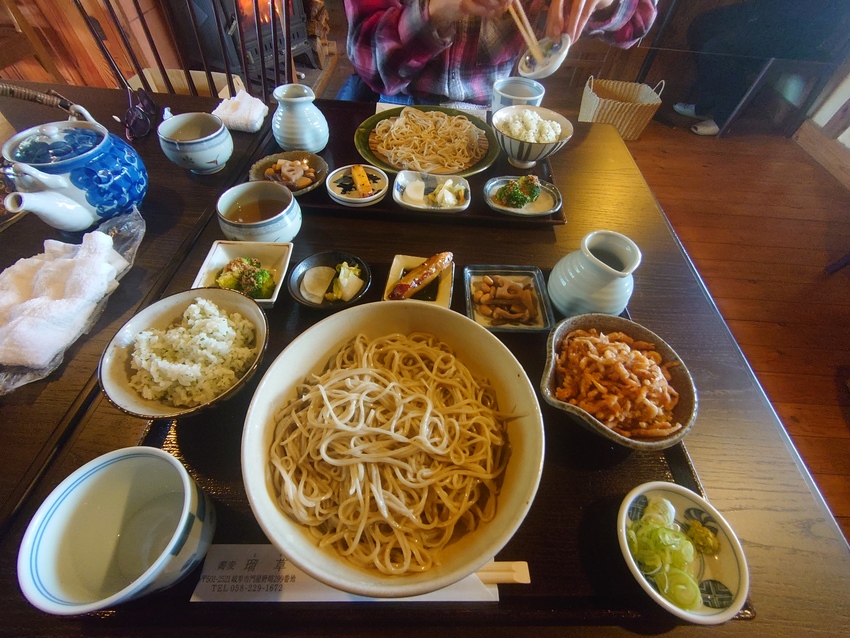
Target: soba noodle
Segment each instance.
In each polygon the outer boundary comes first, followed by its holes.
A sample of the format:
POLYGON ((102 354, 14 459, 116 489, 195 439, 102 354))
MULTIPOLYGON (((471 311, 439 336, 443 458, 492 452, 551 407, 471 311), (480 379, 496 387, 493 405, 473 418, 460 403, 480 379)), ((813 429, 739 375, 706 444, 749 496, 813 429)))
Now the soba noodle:
POLYGON ((454 173, 474 165, 484 156, 487 148, 485 133, 463 115, 450 115, 441 111, 423 111, 410 107, 405 107, 398 116, 379 121, 374 129, 374 151, 386 157, 389 163, 399 168, 438 173, 454 173))
POLYGON ((505 427, 497 408, 493 388, 475 378, 446 345, 424 332, 408 335, 395 334, 370 341, 362 334, 342 348, 325 372, 302 383, 297 396, 276 414, 276 428, 271 451, 271 468, 282 511, 308 528, 321 546, 330 546, 357 565, 376 568, 387 575, 426 571, 439 560, 438 553, 458 534, 494 518, 498 481, 508 457, 505 427))

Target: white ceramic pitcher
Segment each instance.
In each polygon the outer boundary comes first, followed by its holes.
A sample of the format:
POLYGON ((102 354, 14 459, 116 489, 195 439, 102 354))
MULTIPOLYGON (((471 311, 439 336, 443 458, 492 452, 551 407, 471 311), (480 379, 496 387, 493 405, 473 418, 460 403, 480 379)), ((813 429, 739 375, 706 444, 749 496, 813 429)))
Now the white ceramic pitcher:
POLYGON ((308 86, 297 84, 286 84, 277 87, 272 94, 278 103, 272 121, 272 131, 278 145, 286 151, 299 150, 316 153, 325 148, 329 139, 329 129, 326 118, 314 103, 315 94, 308 86))
POLYGON ((588 313, 601 313, 617 315, 623 312, 633 292, 633 273, 641 263, 641 252, 635 243, 624 235, 610 230, 598 230, 583 236, 580 249, 565 256, 554 267, 548 280, 548 291, 553 304, 565 317, 588 313))

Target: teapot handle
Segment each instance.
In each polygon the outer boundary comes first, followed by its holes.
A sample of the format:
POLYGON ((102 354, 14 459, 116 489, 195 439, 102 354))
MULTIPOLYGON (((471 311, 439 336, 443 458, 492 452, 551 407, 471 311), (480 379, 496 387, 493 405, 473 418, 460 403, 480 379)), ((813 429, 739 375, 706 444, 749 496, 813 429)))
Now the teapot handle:
POLYGON ((68 111, 73 107, 73 103, 66 99, 60 96, 41 92, 12 84, 0 83, 0 96, 21 99, 59 108, 68 111))
POLYGON ((92 123, 98 123, 86 109, 57 94, 44 93, 15 85, 0 82, 0 96, 21 99, 63 109, 70 114, 69 120, 86 120, 92 123))
POLYGON ((81 106, 76 104, 72 104, 69 109, 70 115, 69 120, 77 121, 82 120, 86 120, 97 125, 98 123, 93 117, 85 108, 81 106))

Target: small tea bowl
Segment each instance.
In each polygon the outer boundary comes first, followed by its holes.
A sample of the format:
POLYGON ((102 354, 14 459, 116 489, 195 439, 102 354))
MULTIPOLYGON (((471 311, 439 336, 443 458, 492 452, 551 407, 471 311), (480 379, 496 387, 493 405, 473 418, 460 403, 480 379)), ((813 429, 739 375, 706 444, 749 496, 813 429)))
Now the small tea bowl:
POLYGON ((543 85, 532 79, 520 77, 509 77, 497 80, 493 87, 493 94, 492 111, 495 112, 500 109, 508 106, 523 105, 540 106, 546 90, 543 85))
POLYGON ((41 505, 28 526, 19 549, 17 569, 20 587, 31 604, 48 613, 59 615, 77 615, 108 608, 176 584, 198 565, 208 550, 215 528, 215 512, 211 501, 174 456, 158 448, 140 446, 116 450, 99 457, 82 466, 60 483, 41 505))
POLYGON ((222 170, 233 151, 233 142, 231 134, 220 118, 210 113, 198 112, 191 112, 176 115, 164 120, 157 129, 160 145, 165 155, 175 164, 196 174, 211 174, 222 170))
POLYGON ((237 241, 282 242, 291 242, 301 229, 302 215, 300 206, 290 190, 284 185, 268 181, 243 182, 227 190, 220 196, 217 206, 217 215, 220 227, 227 239, 237 241))

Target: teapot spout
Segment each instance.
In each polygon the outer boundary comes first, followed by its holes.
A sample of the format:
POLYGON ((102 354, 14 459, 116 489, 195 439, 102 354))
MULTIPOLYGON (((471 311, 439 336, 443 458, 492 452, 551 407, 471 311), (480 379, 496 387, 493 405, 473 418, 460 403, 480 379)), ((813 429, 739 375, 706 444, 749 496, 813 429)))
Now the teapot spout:
POLYGON ((36 215, 49 225, 62 231, 82 231, 93 225, 96 220, 94 213, 77 202, 63 195, 51 192, 42 192, 30 193, 14 192, 7 195, 3 203, 9 212, 15 213, 23 211, 31 212, 36 215))

